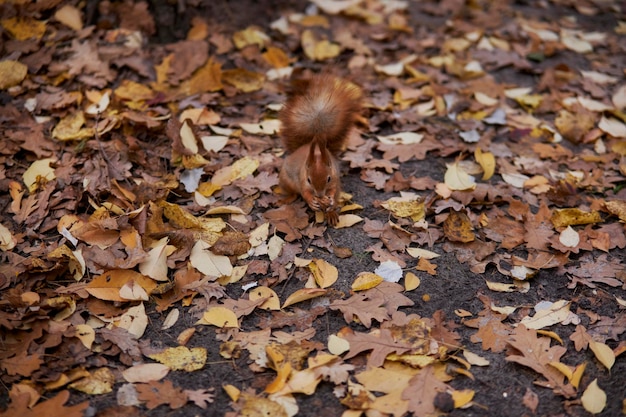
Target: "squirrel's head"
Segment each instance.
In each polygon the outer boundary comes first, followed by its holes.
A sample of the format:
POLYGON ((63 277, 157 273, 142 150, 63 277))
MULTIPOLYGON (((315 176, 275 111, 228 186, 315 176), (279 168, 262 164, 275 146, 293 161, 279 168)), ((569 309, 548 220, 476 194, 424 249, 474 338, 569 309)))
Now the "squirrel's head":
POLYGON ((326 194, 326 190, 331 186, 337 175, 334 168, 332 157, 330 153, 320 141, 314 141, 310 147, 306 165, 307 179, 307 183, 314 191, 319 196, 323 196, 326 194))

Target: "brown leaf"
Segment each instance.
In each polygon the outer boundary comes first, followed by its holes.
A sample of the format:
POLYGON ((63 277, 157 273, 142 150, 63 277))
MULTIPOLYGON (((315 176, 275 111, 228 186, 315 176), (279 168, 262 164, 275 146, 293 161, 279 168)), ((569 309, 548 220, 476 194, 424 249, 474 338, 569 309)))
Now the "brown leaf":
POLYGON ((70 397, 70 392, 66 390, 60 392, 55 396, 48 400, 40 403, 32 408, 28 407, 29 394, 25 393, 20 394, 16 397, 12 397, 12 401, 7 410, 2 413, 2 417, 56 417, 60 416, 71 417, 83 417, 85 411, 89 405, 88 400, 79 404, 66 407, 64 405, 70 397))
POLYGON ((39 354, 28 355, 27 351, 21 351, 16 356, 0 361, 0 367, 6 371, 8 375, 20 375, 28 377, 35 371, 39 369, 44 362, 41 358, 39 354))
POLYGON ((433 366, 428 366, 423 369, 409 381, 409 385, 402 393, 402 400, 409 400, 409 410, 416 415, 423 416, 430 415, 436 411, 435 404, 435 399, 439 393, 446 392, 449 386, 436 378, 433 366))
POLYGON ((156 381, 144 384, 135 384, 139 400, 146 402, 146 407, 151 410, 161 405, 167 405, 172 409, 177 409, 183 407, 189 399, 188 394, 179 388, 175 388, 171 380, 166 380, 162 382, 156 381))
POLYGON ((550 346, 551 339, 547 337, 537 337, 537 332, 532 329, 526 329, 524 325, 519 325, 512 333, 507 343, 516 350, 516 353, 510 353, 506 358, 507 361, 515 362, 532 369, 543 376, 545 380, 536 381, 536 384, 552 388, 555 393, 570 398, 576 396, 576 391, 570 384, 566 384, 564 380, 564 375, 555 368, 549 365, 550 362, 559 362, 561 357, 565 354, 566 348, 562 346, 550 346))
POLYGON ((350 351, 344 357, 345 360, 364 352, 371 351, 368 361, 368 367, 377 367, 382 366, 387 356, 392 353, 402 354, 411 350, 412 346, 411 343, 395 341, 389 329, 381 329, 380 332, 364 333, 357 332, 345 334, 341 336, 350 343, 350 351))

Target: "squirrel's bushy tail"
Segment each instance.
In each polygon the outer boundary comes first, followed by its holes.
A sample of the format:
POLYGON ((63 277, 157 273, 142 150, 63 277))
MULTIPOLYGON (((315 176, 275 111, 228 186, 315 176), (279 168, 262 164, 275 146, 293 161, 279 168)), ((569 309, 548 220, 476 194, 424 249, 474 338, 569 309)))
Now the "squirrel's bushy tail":
POLYGON ((310 79, 295 85, 295 90, 290 94, 284 107, 279 116, 282 123, 281 132, 283 143, 287 151, 291 152, 308 143, 318 141, 331 153, 336 155, 343 150, 347 137, 359 114, 361 106, 362 93, 359 87, 345 80, 329 75, 317 75, 310 79))

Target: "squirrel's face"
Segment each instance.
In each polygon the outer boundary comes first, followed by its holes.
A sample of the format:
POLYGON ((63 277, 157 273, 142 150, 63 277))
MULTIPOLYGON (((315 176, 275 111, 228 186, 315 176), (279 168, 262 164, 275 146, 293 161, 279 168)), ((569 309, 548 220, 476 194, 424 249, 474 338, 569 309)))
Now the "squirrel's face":
POLYGON ((318 144, 313 143, 310 149, 305 169, 307 185, 316 196, 321 198, 328 195, 329 190, 332 190, 335 186, 337 175, 336 169, 333 163, 332 157, 327 150, 318 144))
POLYGON ((314 194, 318 197, 323 197, 327 195, 327 191, 332 187, 333 178, 331 174, 332 172, 332 167, 326 166, 321 169, 317 170, 310 170, 307 179, 307 184, 312 190, 314 194))

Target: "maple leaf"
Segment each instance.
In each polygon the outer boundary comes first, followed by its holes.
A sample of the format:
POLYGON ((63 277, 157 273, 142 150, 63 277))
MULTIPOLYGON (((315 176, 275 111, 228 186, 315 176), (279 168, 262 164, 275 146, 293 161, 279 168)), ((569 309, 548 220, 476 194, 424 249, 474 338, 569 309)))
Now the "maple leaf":
POLYGON ((537 214, 529 213, 527 222, 524 225, 526 232, 524 235, 524 239, 527 243, 528 248, 546 251, 548 248, 551 238, 554 234, 554 229, 551 220, 551 212, 545 204, 542 204, 537 214))
POLYGON ((401 398, 408 401, 408 409, 416 415, 421 416, 431 415, 436 409, 434 404, 435 398, 439 393, 444 392, 449 388, 446 384, 435 377, 435 368, 430 365, 422 369, 417 375, 413 376, 409 382, 409 386, 402 392, 401 398))
POLYGON ((22 393, 12 396, 12 401, 7 410, 1 413, 2 417, 54 417, 58 416, 71 417, 83 417, 86 409, 90 406, 88 401, 66 407, 64 405, 70 397, 70 391, 64 390, 51 399, 40 403, 31 408, 29 407, 30 395, 27 393, 22 393))
POLYGON ((530 368, 539 373, 545 378, 545 381, 535 381, 536 384, 550 388, 552 388, 555 393, 570 398, 577 396, 574 387, 570 384, 565 384, 564 380, 565 376, 555 368, 548 364, 552 362, 560 362, 560 358, 566 353, 566 348, 562 346, 550 346, 551 339, 547 337, 537 337, 537 332, 532 329, 526 329, 524 325, 519 325, 512 333, 507 343, 516 350, 519 354, 512 353, 507 356, 505 360, 517 363, 530 368))
POLYGON ((372 351, 368 359, 368 367, 377 367, 382 366, 387 356, 392 353, 401 354, 411 350, 414 346, 407 342, 395 340, 389 329, 382 329, 378 332, 364 333, 351 333, 341 336, 349 342, 350 346, 350 350, 344 357, 345 360, 367 351, 372 351))
POLYGON ((199 407, 206 410, 209 404, 213 403, 215 395, 213 392, 215 388, 210 388, 208 389, 188 390, 184 390, 183 393, 187 396, 188 400, 192 402, 199 407))
POLYGON ((143 384, 136 384, 137 396, 139 400, 146 402, 146 407, 151 410, 161 405, 169 405, 170 408, 175 409, 180 408, 186 404, 189 398, 187 393, 179 388, 174 387, 173 383, 169 380, 162 381, 164 382, 154 381, 143 384))

